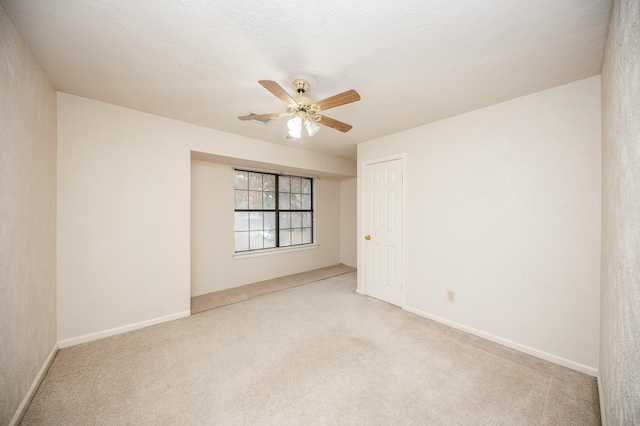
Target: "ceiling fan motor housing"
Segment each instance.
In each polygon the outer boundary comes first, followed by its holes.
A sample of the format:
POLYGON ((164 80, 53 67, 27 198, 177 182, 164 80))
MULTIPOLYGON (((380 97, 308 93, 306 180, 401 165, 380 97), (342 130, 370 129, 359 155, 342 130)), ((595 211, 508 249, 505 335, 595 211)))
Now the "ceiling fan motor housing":
POLYGON ((308 97, 304 96, 297 96, 293 98, 296 102, 296 104, 291 104, 287 106, 287 112, 300 117, 303 119, 310 118, 320 111, 320 107, 314 103, 312 99, 308 97))
POLYGON ((307 80, 301 79, 296 79, 293 83, 293 88, 300 94, 292 98, 296 101, 296 104, 292 104, 288 105, 287 110, 288 112, 298 116, 304 120, 310 118, 315 114, 320 111, 320 107, 316 105, 310 97, 304 96, 304 94, 309 88, 309 84, 307 80))
POLYGON ((300 105, 309 105, 313 104, 313 100, 310 98, 306 96, 295 96, 293 99, 300 105))

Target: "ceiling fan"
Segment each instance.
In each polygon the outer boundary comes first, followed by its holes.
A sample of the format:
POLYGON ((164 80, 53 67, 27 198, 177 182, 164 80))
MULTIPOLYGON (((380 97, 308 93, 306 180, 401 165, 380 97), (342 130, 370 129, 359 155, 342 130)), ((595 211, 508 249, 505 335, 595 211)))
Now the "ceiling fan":
POLYGON ((310 137, 316 134, 320 128, 318 124, 327 126, 345 133, 350 130, 353 126, 320 114, 325 110, 361 100, 359 93, 352 89, 317 102, 304 95, 310 86, 307 80, 297 79, 292 83, 298 95, 294 97, 290 96, 277 82, 269 80, 259 80, 261 85, 287 105, 285 113, 254 114, 237 117, 241 120, 253 120, 277 118, 286 116, 293 117, 287 122, 289 131, 286 138, 300 139, 303 125, 310 137))

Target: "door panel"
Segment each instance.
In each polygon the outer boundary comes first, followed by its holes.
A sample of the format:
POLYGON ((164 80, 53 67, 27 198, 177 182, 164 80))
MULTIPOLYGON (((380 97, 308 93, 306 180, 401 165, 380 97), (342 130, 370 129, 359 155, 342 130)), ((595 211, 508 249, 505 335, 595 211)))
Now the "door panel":
POLYGON ((364 199, 364 235, 371 238, 364 240, 365 293, 370 296, 398 306, 402 306, 403 282, 402 272, 403 254, 402 248, 403 188, 402 174, 403 164, 403 159, 397 159, 365 166, 364 199))

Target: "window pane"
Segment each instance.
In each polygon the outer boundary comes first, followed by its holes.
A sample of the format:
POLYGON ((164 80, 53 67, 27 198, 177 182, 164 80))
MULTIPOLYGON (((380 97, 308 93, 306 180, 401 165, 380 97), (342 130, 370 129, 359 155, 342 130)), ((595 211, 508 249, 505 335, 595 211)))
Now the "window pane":
POLYGON ((275 212, 265 212, 264 215, 264 229, 268 230, 272 230, 276 228, 276 219, 275 212))
POLYGON ((280 228, 283 229, 287 229, 291 227, 290 224, 290 213, 288 212, 281 212, 279 218, 280 216, 280 228))
POLYGON ((312 243, 312 235, 311 228, 303 228, 303 239, 302 243, 304 244, 308 244, 312 243))
POLYGON ((250 215, 250 228, 248 228, 252 231, 261 231, 263 228, 263 213, 261 212, 251 212, 250 215))
POLYGON ((288 193, 280 193, 279 196, 279 208, 283 210, 288 210, 291 208, 290 205, 290 194, 288 193))
POLYGON ((263 195, 263 208, 266 210, 275 210, 275 203, 276 193, 274 192, 264 192, 263 195))
POLYGON ((302 226, 305 227, 312 227, 312 216, 311 212, 303 212, 302 215, 302 226))
POLYGON ((235 251, 245 251, 249 249, 249 232, 235 232, 235 251))
POLYGON ((256 191, 249 191, 249 209, 262 209, 262 192, 256 191))
POLYGON ((236 212, 235 215, 235 223, 234 230, 237 231, 248 231, 249 229, 249 213, 247 212, 236 212))
POLYGON ((282 247, 291 245, 291 231, 289 230, 281 230, 279 234, 280 240, 280 246, 282 247))
POLYGON ((297 228, 299 229, 292 229, 291 234, 291 245, 298 245, 302 244, 302 234, 301 229, 297 228))
POLYGON ((263 248, 263 236, 261 231, 251 231, 249 234, 249 238, 250 242, 249 244, 250 250, 260 249, 263 248))
POLYGON ((302 226, 302 214, 298 212, 292 212, 291 215, 291 228, 301 228, 302 226))
POLYGON ((272 248, 276 246, 275 230, 269 230, 264 232, 263 237, 264 235, 263 244, 264 248, 272 248))
POLYGON ((265 174, 263 176, 263 188, 261 188, 265 191, 268 191, 275 192, 275 175, 271 175, 265 174))
POLYGON ((301 193, 301 178, 297 177, 291 177, 291 193, 301 193))
POLYGON ((311 194, 311 179, 307 179, 303 178, 301 181, 302 188, 301 192, 305 194, 311 194))
POLYGON ((247 209, 248 207, 248 191, 238 190, 233 191, 236 192, 234 193, 235 199, 234 204, 235 202, 235 209, 247 209))
POLYGON ((280 176, 279 179, 279 191, 282 192, 290 192, 290 177, 284 176, 280 176))
POLYGON ((263 187, 262 182, 262 174, 260 173, 249 173, 249 189, 252 190, 262 190, 263 187))
POLYGON ((290 176, 284 176, 268 173, 245 171, 234 171, 234 200, 235 210, 234 217, 234 235, 237 252, 276 247, 276 241, 280 240, 279 246, 284 247, 295 245, 309 244, 313 242, 313 215, 312 210, 313 180, 309 178, 290 176), (237 210, 251 210, 249 212, 237 210))
POLYGON ((302 206, 301 199, 301 194, 293 194, 292 192, 291 197, 291 204, 290 209, 293 210, 300 210, 302 206))
POLYGON ((310 210, 311 208, 311 195, 302 195, 302 210, 310 210))
POLYGON ((234 176, 234 188, 237 189, 242 189, 247 190, 248 188, 248 172, 239 171, 235 171, 234 176))

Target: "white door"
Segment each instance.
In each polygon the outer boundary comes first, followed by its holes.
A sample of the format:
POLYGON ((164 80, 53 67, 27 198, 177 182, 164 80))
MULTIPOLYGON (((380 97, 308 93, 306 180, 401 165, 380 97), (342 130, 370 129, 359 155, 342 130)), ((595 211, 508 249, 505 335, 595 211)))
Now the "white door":
POLYGON ((402 306, 403 282, 403 246, 402 242, 403 232, 403 159, 398 159, 366 165, 364 173, 364 240, 365 294, 398 306, 402 306))

